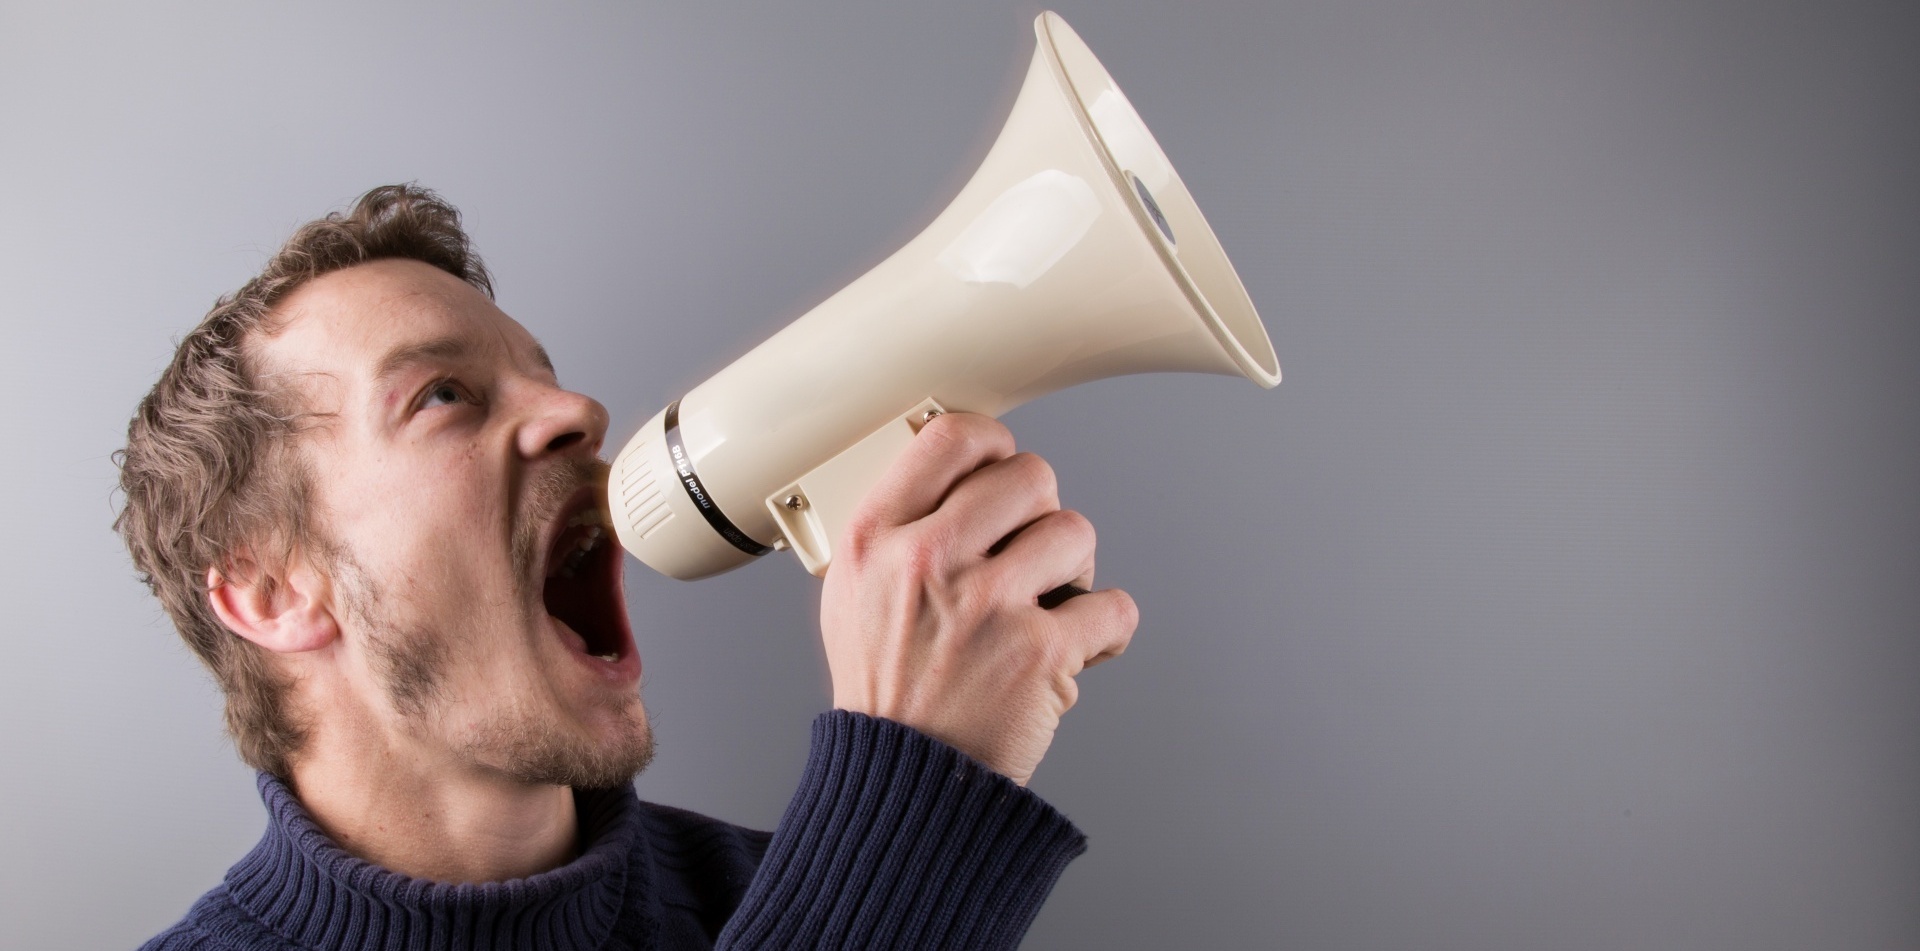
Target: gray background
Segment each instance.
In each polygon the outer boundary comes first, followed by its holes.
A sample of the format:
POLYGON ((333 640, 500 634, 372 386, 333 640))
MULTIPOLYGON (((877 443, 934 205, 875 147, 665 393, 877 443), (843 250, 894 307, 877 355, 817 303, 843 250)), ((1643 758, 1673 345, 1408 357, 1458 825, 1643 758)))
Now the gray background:
MULTIPOLYGON (((1202 202, 1271 327, 1288 380, 1273 393, 1221 377, 1106 380, 1018 410, 1007 420, 1102 530, 1101 580, 1133 592, 1144 622, 1127 658, 1091 673, 1034 785, 1092 836, 1031 932, 1033 948, 1594 949, 1920 948, 1920 21, 1910 4, 1392 2, 1103 4, 1061 0, 1061 8, 1128 90, 1202 202)), ((0 666, 0 944, 12 948, 126 947, 168 923, 254 841, 263 818, 249 779, 218 734, 217 696, 140 587, 110 531, 111 453, 175 339, 297 225, 382 182, 418 179, 458 203, 499 279, 502 304, 546 340, 569 383, 606 401, 621 439, 648 414, 882 257, 944 206, 996 132, 1031 51, 1031 3, 396 5, 8 3, 0 9, 0 224, 5 660, 0 666)), ((630 562, 630 589, 662 751, 642 794, 764 828, 777 821, 826 691, 814 633, 815 583, 785 556, 709 583, 671 583, 630 562)))

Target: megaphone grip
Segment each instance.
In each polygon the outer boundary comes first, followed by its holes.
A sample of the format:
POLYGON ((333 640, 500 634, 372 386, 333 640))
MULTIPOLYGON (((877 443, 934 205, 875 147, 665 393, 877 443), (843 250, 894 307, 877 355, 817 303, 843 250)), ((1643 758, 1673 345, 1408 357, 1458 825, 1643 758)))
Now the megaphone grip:
POLYGON ((1037 602, 1041 608, 1049 610, 1058 606, 1075 597, 1091 593, 1088 589, 1069 583, 1055 588, 1040 595, 1037 602))

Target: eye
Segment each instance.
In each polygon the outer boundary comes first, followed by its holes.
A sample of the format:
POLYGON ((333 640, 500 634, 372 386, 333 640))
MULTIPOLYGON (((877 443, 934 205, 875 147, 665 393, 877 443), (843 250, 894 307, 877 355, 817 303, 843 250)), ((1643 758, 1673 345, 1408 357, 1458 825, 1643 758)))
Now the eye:
POLYGON ((475 402, 467 390, 455 380, 443 379, 428 386, 423 392, 418 404, 422 410, 431 408, 444 403, 448 405, 475 402))

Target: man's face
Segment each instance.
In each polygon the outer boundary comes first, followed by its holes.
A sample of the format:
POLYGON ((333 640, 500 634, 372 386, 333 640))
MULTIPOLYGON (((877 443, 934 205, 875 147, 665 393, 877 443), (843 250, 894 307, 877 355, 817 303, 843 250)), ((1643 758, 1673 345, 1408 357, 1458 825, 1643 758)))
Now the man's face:
POLYGON ((402 747, 412 756, 529 782, 601 787, 625 782, 647 762, 652 742, 637 690, 641 667, 625 614, 620 554, 603 513, 606 465, 597 458, 608 425, 605 410, 595 400, 561 389, 545 354, 531 335, 476 289, 429 264, 385 259, 325 275, 300 288, 280 306, 288 322, 256 350, 268 386, 291 387, 305 409, 321 414, 299 445, 312 477, 313 562, 331 581, 330 599, 342 636, 331 648, 335 695, 319 708, 340 720, 319 728, 364 732, 363 739, 402 747))

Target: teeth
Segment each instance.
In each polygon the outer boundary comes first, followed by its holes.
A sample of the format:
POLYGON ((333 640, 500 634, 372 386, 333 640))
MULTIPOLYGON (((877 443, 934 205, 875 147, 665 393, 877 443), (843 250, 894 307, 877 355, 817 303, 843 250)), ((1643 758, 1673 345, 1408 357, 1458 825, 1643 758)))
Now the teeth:
POLYGON ((567 527, 574 527, 583 525, 604 526, 611 524, 610 516, 606 511, 595 508, 590 508, 579 512, 570 517, 567 523, 567 527))
MULTIPOLYGON (((556 577, 573 578, 589 552, 599 547, 605 534, 599 524, 589 524, 587 530, 577 540, 573 549, 566 553, 560 565, 553 573, 556 577)), ((581 522, 570 520, 570 525, 582 524, 581 522)))
POLYGON ((608 652, 610 653, 599 655, 595 655, 597 658, 610 663, 619 661, 619 654, 616 652, 608 652))

